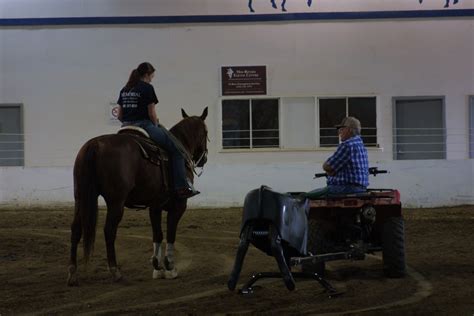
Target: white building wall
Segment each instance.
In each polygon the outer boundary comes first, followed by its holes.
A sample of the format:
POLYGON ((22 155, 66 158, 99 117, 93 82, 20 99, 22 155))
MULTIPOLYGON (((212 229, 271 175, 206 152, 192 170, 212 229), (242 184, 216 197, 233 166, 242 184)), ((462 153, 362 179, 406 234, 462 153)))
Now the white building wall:
MULTIPOLYGON (((325 184, 312 180, 313 172, 320 172, 323 161, 331 154, 331 150, 286 151, 280 150, 225 152, 221 149, 220 92, 219 68, 224 65, 267 65, 268 95, 274 97, 292 97, 372 95, 377 96, 378 141, 382 148, 369 150, 370 164, 389 169, 392 173, 372 179, 373 186, 400 188, 404 203, 414 206, 433 206, 474 202, 474 163, 468 156, 468 95, 474 95, 474 21, 468 18, 447 18, 443 19, 296 22, 123 25, 9 27, 0 28, 0 103, 22 103, 24 107, 25 149, 25 167, 0 167, 0 203, 44 203, 73 201, 72 168, 77 151, 86 140, 100 134, 116 132, 118 125, 109 120, 109 103, 115 101, 131 70, 143 61, 150 61, 157 69, 154 85, 159 98, 158 115, 165 126, 170 127, 179 120, 181 106, 190 114, 200 114, 205 106, 209 106, 208 126, 210 139, 208 164, 202 177, 197 180, 197 186, 203 193, 189 202, 190 206, 221 206, 240 205, 248 191, 264 183, 280 191, 303 191, 325 184), (447 160, 411 161, 392 161, 392 96, 446 96, 447 160)), ((58 17, 68 13, 76 5, 84 15, 96 15, 91 1, 74 1, 53 11, 58 17)), ((17 2, 5 1, 3 18, 22 17, 17 2)), ((115 2, 100 1, 96 4, 101 10, 115 2)), ((40 11, 32 17, 44 17, 48 11, 40 11)), ((114 8, 123 14, 128 10, 114 8)), ((46 5, 54 6, 55 1, 49 1, 46 5)), ((23 5, 33 5, 24 0, 23 5)))

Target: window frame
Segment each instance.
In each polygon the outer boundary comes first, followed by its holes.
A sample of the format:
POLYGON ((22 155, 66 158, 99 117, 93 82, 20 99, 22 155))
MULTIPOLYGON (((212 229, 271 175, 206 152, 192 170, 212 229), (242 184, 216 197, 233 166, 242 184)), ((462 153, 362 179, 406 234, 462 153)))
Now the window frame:
POLYGON ((25 141, 24 120, 24 105, 21 103, 0 103, 0 108, 18 108, 19 110, 19 117, 20 115, 19 124, 20 124, 19 128, 21 132, 21 137, 22 151, 21 149, 22 157, 19 159, 23 161, 22 162, 21 164, 12 166, 10 165, 3 165, 2 160, 1 158, 0 161, 0 167, 3 168, 26 167, 25 159, 26 161, 25 154, 25 141))
MULTIPOLYGON (((218 139, 219 143, 218 152, 222 153, 233 152, 266 152, 271 151, 275 152, 279 151, 298 152, 304 151, 313 152, 324 152, 333 150, 339 145, 321 147, 320 140, 320 124, 319 99, 327 99, 332 98, 337 99, 346 98, 346 112, 347 114, 349 104, 348 103, 349 98, 375 98, 375 127, 377 132, 375 145, 367 146, 367 150, 383 150, 380 145, 380 138, 378 125, 379 117, 379 96, 372 94, 361 94, 359 95, 307 95, 263 96, 232 96, 220 97, 218 101, 218 116, 219 120, 218 129, 218 139), (224 148, 223 143, 223 108, 223 100, 248 100, 251 107, 251 99, 278 99, 278 111, 279 119, 278 123, 279 135, 279 147, 257 148, 224 148), (283 98, 313 98, 314 104, 314 129, 312 132, 314 139, 314 146, 305 148, 289 148, 285 147, 286 141, 286 131, 282 130, 286 127, 286 119, 283 115, 283 98)), ((249 119, 252 120, 251 113, 249 119)))
POLYGON ((446 120, 446 100, 445 96, 436 95, 434 96, 397 96, 392 97, 392 159, 395 161, 425 160, 447 160, 447 143, 446 120), (443 148, 444 151, 443 158, 417 159, 399 159, 398 156, 397 144, 395 140, 396 136, 397 122, 397 118, 396 111, 397 101, 405 101, 428 100, 434 100, 438 98, 441 102, 442 111, 441 109, 443 136, 444 145, 443 148))
POLYGON ((224 98, 220 98, 219 103, 219 138, 220 150, 223 152, 248 151, 248 152, 257 151, 278 151, 282 150, 282 111, 281 107, 282 99, 281 97, 267 96, 247 96, 229 96, 224 98), (223 143, 224 140, 223 135, 223 126, 222 122, 223 116, 223 101, 228 100, 249 100, 249 148, 224 148, 223 143), (252 133, 253 129, 252 114, 252 100, 262 100, 265 99, 270 99, 277 100, 278 125, 278 146, 272 147, 253 147, 253 138, 252 133))

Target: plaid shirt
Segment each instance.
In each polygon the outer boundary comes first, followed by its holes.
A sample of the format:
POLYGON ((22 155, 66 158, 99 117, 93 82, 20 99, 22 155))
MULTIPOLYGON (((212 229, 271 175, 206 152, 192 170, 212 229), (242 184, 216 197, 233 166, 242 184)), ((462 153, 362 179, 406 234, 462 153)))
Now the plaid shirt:
POLYGON ((368 156, 367 151, 360 136, 356 135, 340 143, 336 151, 326 162, 336 172, 335 176, 329 176, 327 182, 328 185, 358 185, 366 187, 369 185, 368 178, 368 156))

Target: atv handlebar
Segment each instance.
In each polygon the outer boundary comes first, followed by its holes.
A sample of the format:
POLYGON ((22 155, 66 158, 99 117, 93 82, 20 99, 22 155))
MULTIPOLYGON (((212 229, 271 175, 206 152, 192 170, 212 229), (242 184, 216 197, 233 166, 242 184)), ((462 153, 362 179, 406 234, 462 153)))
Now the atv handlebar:
POLYGON ((370 167, 369 170, 369 174, 371 174, 375 176, 378 174, 384 174, 389 172, 386 170, 378 170, 378 167, 370 167))
MULTIPOLYGON (((386 170, 378 170, 378 167, 370 167, 368 170, 369 174, 376 176, 378 174, 384 174, 389 172, 386 170)), ((314 178, 326 177, 328 176, 327 173, 316 173, 314 176, 314 178)))

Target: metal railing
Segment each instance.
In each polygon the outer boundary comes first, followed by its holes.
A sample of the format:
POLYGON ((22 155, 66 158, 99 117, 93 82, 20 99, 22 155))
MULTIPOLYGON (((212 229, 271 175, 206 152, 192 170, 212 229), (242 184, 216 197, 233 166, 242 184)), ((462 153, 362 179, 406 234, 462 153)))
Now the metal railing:
POLYGON ((0 166, 24 166, 24 134, 18 133, 0 133, 0 166))
MULTIPOLYGON (((468 152, 471 152, 471 158, 474 158, 474 128, 465 129, 427 128, 418 127, 414 128, 392 128, 392 134, 386 134, 387 130, 379 129, 372 127, 362 129, 362 137, 366 146, 371 147, 384 147, 388 150, 392 149, 394 153, 403 154, 446 154, 448 145, 450 153, 459 152, 466 152, 466 146, 468 152)), ((274 148, 279 147, 280 143, 279 137, 252 137, 251 133, 257 130, 223 130, 223 149, 240 148, 256 148, 251 146, 251 142, 255 140, 273 140, 275 144, 265 146, 274 148), (237 133, 242 134, 246 133, 245 137, 225 137, 231 133, 237 133), (237 144, 231 145, 231 141, 237 144)), ((334 127, 329 128, 319 128, 319 134, 314 141, 314 148, 316 148, 317 141, 319 138, 319 147, 330 147, 339 145, 339 137, 334 127), (329 133, 333 135, 326 135, 329 133)), ((278 128, 269 130, 258 130, 263 131, 279 132, 278 128)))

